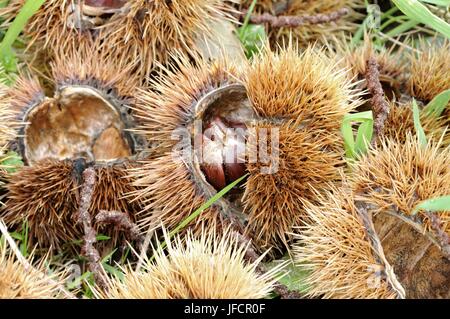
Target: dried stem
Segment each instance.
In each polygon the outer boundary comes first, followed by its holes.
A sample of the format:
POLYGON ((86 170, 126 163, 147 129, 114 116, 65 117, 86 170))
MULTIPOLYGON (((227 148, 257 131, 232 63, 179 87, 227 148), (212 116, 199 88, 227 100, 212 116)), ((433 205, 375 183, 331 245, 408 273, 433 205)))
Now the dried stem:
POLYGON ((52 286, 57 287, 59 291, 69 299, 77 299, 75 295, 66 290, 63 286, 52 279, 32 266, 28 261, 21 253, 15 242, 8 232, 7 228, 2 219, 0 219, 0 232, 5 238, 16 257, 19 262, 20 262, 27 272, 33 271, 39 274, 43 278, 52 286))
POLYGON ((374 257, 377 263, 383 266, 384 277, 387 283, 393 291, 397 294, 398 298, 404 299, 406 295, 404 288, 398 280, 393 268, 390 264, 385 256, 381 241, 378 235, 375 230, 375 227, 372 220, 372 214, 369 213, 366 203, 362 202, 356 202, 357 213, 361 220, 364 226, 366 238, 370 242, 373 249, 374 257))
MULTIPOLYGON (((274 28, 279 28, 284 27, 293 28, 305 25, 311 25, 328 23, 336 21, 348 14, 351 11, 347 8, 342 8, 338 10, 330 13, 325 14, 294 16, 289 16, 285 15, 281 16, 276 16, 266 13, 260 15, 254 14, 250 15, 250 22, 254 24, 263 24, 267 23, 274 28)), ((243 17, 248 13, 245 9, 242 13, 243 17)))
POLYGON ((436 213, 428 212, 427 211, 427 216, 430 218, 431 224, 432 229, 440 247, 441 247, 442 252, 447 259, 450 260, 450 237, 444 230, 441 226, 442 222, 438 215, 436 213))
POLYGON ((274 290, 281 298, 282 299, 302 299, 302 297, 300 294, 300 293, 293 291, 289 291, 287 287, 284 285, 280 283, 277 283, 274 288, 274 290))
POLYGON ((84 232, 84 244, 82 250, 82 254, 87 258, 89 269, 94 275, 95 280, 98 286, 103 289, 107 288, 104 272, 101 262, 100 255, 94 244, 96 241, 96 232, 92 225, 92 219, 89 213, 89 210, 96 181, 96 173, 94 167, 89 167, 82 172, 83 182, 81 191, 79 208, 78 213, 78 222, 82 224, 84 232))
POLYGON ((136 267, 135 271, 139 271, 141 268, 145 259, 146 254, 148 249, 150 245, 150 243, 155 231, 155 228, 150 225, 145 236, 145 238, 141 247, 140 250, 138 262, 136 266, 136 267))
POLYGON ((111 211, 101 210, 95 217, 96 221, 101 224, 108 224, 112 225, 117 229, 124 231, 128 237, 132 240, 136 240, 140 243, 142 243, 144 239, 139 230, 138 226, 132 222, 128 214, 118 211, 111 211))
POLYGON ((371 100, 372 107, 374 119, 374 126, 375 136, 380 137, 382 136, 386 119, 387 119, 389 112, 389 105, 385 98, 385 96, 380 80, 379 65, 375 58, 372 56, 366 61, 366 77, 367 87, 372 97, 371 100))

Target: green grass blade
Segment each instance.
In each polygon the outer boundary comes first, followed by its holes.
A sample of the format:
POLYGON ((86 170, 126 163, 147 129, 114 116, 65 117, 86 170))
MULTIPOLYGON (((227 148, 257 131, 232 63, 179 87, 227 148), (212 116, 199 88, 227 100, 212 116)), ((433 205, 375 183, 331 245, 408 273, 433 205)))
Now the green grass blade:
POLYGON ((365 19, 358 28, 356 32, 354 34, 351 40, 351 45, 354 47, 360 43, 363 37, 364 32, 366 28, 365 23, 366 25, 366 21, 365 19))
POLYGON ((390 18, 380 26, 380 30, 382 31, 386 29, 389 26, 395 23, 400 24, 407 22, 405 21, 410 21, 410 20, 407 16, 403 15, 402 16, 394 17, 390 18))
POLYGON ((91 272, 85 272, 85 273, 78 277, 73 280, 73 281, 66 284, 66 288, 69 290, 72 290, 78 287, 82 284, 82 282, 89 278, 92 274, 91 272))
POLYGON ((23 227, 22 234, 23 240, 20 245, 20 249, 21 253, 24 257, 27 257, 28 255, 28 242, 29 226, 27 221, 25 220, 23 223, 23 227))
MULTIPOLYGON (((367 15, 358 28, 354 34, 351 40, 351 45, 354 46, 358 45, 362 40, 365 32, 369 31, 374 28, 379 30, 379 25, 371 23, 375 19, 373 7, 380 8, 376 5, 369 4, 366 0, 365 2, 366 10, 367 15)), ((387 17, 390 17, 392 13, 399 9, 394 7, 389 10, 380 16, 380 22, 387 17)))
POLYGON ((422 2, 438 5, 438 6, 449 7, 450 5, 450 0, 422 0, 422 2))
POLYGON ((288 254, 279 259, 275 260, 265 263, 266 269, 270 270, 278 266, 283 262, 288 264, 280 271, 280 277, 279 282, 285 285, 289 291, 294 291, 299 292, 303 294, 307 293, 310 288, 308 284, 305 283, 306 279, 310 276, 310 272, 302 265, 297 265, 293 262, 288 254))
POLYGON ((417 135, 419 139, 420 144, 424 146, 428 145, 427 144, 427 139, 424 131, 420 121, 420 115, 418 106, 414 98, 413 101, 413 113, 414 125, 416 132, 417 135))
MULTIPOLYGON (((221 198, 232 189, 236 186, 248 176, 248 173, 233 182, 224 188, 212 197, 206 202, 202 205, 190 215, 183 220, 177 227, 168 234, 169 239, 173 237, 183 229, 191 222, 196 218, 204 211, 214 204, 218 200, 221 198)), ((159 249, 164 249, 167 245, 166 241, 163 241, 159 247, 159 249)), ((154 254, 150 260, 150 261, 154 259, 154 254)))
POLYGON ((215 202, 221 198, 232 189, 248 176, 248 174, 246 174, 233 182, 224 188, 212 197, 189 216, 184 220, 173 230, 169 233, 169 238, 173 237, 175 235, 184 228, 204 211, 214 204, 215 202))
POLYGON ((14 232, 10 233, 10 236, 15 239, 21 241, 23 241, 23 235, 17 232, 14 232))
POLYGON ((257 1, 253 0, 250 6, 246 15, 242 26, 237 29, 237 33, 238 37, 242 44, 245 49, 245 53, 248 59, 252 58, 255 53, 259 51, 259 49, 263 47, 267 39, 266 31, 264 25, 259 25, 249 24, 251 14, 254 10, 257 1))
POLYGON ((22 167, 23 167, 24 163, 23 163, 22 159, 18 153, 11 151, 6 154, 4 158, 0 159, 0 165, 9 173, 13 173, 15 172, 22 167))
POLYGON ((16 17, 6 33, 0 46, 0 58, 6 70, 10 70, 13 66, 14 62, 14 55, 12 49, 13 44, 16 40, 31 17, 41 6, 46 0, 28 0, 24 5, 16 17))
POLYGON ((405 14, 412 19, 422 23, 428 26, 447 37, 450 38, 450 25, 446 22, 432 13, 427 7, 417 0, 392 0, 397 7, 405 14))
POLYGON ((246 15, 242 26, 240 30, 242 30, 246 28, 249 23, 251 15, 253 12, 256 5, 257 0, 253 0, 248 10, 246 15))
POLYGON ((365 141, 369 141, 372 139, 373 131, 373 120, 372 111, 368 111, 359 113, 347 114, 344 118, 341 127, 341 133, 343 137, 344 142, 344 146, 347 158, 355 158, 357 155, 365 152, 367 148, 367 145, 365 141), (353 131, 353 127, 352 125, 356 122, 361 124, 357 132, 356 143, 353 131))
POLYGON ((345 150, 346 156, 348 158, 354 158, 355 156, 355 145, 352 127, 351 124, 343 124, 341 128, 341 132, 343 137, 345 150))
POLYGON ((390 37, 395 37, 404 33, 412 29, 418 25, 420 23, 417 21, 413 20, 409 20, 403 23, 402 23, 385 34, 390 37))
POLYGON ((413 215, 417 214, 420 210, 424 210, 432 212, 441 211, 450 211, 450 195, 446 195, 446 196, 439 197, 426 200, 421 202, 415 206, 412 213, 413 215))
POLYGON ((345 116, 344 121, 350 121, 354 122, 366 120, 373 120, 372 111, 365 111, 363 112, 348 114, 345 116))
POLYGON ((123 280, 124 278, 124 274, 118 269, 112 266, 107 264, 104 264, 102 265, 106 272, 107 272, 116 277, 120 280, 123 280))
POLYGON ((355 144, 355 149, 356 149, 358 153, 365 153, 367 150, 369 144, 372 139, 373 133, 373 121, 366 120, 365 122, 362 122, 358 130, 357 136, 355 144))
POLYGON ((113 255, 117 250, 118 249, 114 249, 104 257, 102 258, 101 262, 102 264, 105 263, 109 262, 111 259, 113 255))
POLYGON ((432 101, 428 103, 426 107, 422 110, 426 115, 431 116, 440 117, 444 111, 446 107, 450 101, 450 89, 447 90, 443 92, 442 92, 435 97, 434 97, 432 101))
POLYGON ((388 11, 384 12, 381 16, 381 20, 384 20, 386 18, 392 17, 394 13, 395 13, 399 10, 396 6, 392 6, 388 11))
POLYGON ((265 27, 262 25, 258 25, 250 24, 239 31, 241 35, 240 40, 243 45, 245 49, 245 53, 248 59, 251 59, 255 54, 259 52, 266 42, 267 38, 265 27))
POLYGON ((111 237, 106 235, 100 234, 99 233, 96 237, 96 241, 106 241, 111 239, 111 237))

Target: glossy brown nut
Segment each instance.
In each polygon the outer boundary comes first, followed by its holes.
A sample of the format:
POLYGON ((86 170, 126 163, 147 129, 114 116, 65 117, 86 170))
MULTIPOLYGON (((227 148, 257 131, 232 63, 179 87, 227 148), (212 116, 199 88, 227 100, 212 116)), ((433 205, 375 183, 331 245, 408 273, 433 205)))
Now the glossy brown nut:
POLYGON ((238 140, 236 145, 236 139, 226 135, 233 132, 229 130, 238 128, 243 129, 247 129, 244 123, 232 123, 218 116, 214 116, 207 124, 203 133, 204 153, 204 159, 209 159, 206 164, 202 165, 201 168, 208 182, 218 190, 241 177, 245 174, 246 166, 238 158, 238 152, 242 145, 238 144, 245 143, 245 140, 238 140), (222 153, 213 159, 215 152, 222 153))
POLYGON ((222 164, 204 164, 200 167, 205 175, 206 179, 216 190, 220 190, 224 188, 227 184, 224 171, 223 166, 222 164))
POLYGON ((223 165, 225 173, 227 184, 231 183, 236 180, 243 176, 246 172, 246 168, 245 163, 227 163, 223 165))

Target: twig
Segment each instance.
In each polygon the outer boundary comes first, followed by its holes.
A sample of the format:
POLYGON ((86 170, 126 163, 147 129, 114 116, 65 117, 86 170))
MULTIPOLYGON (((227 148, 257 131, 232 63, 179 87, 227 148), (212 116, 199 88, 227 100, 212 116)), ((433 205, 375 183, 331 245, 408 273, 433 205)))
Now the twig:
POLYGON ((375 230, 375 227, 372 220, 372 215, 368 211, 367 204, 363 202, 355 202, 356 208, 359 217, 364 226, 366 238, 370 243, 373 249, 375 261, 380 265, 383 266, 384 278, 389 286, 397 295, 399 299, 404 299, 406 295, 404 288, 398 280, 396 276, 393 268, 390 264, 385 256, 381 241, 378 235, 375 230))
POLYGON ((33 271, 40 275, 44 279, 52 286, 54 286, 63 294, 70 299, 77 299, 75 295, 66 290, 62 285, 50 278, 45 274, 33 267, 28 261, 21 253, 15 242, 8 232, 7 228, 2 219, 0 219, 0 232, 5 238, 16 257, 18 261, 22 264, 25 269, 25 271, 29 272, 33 271))
POLYGON ((280 283, 277 283, 274 288, 274 291, 279 295, 281 299, 301 299, 303 298, 300 293, 299 293, 295 291, 289 291, 287 287, 284 285, 280 283))
POLYGON ((427 211, 427 216, 430 218, 431 222, 431 227, 434 232, 434 233, 444 255, 449 261, 450 259, 450 237, 441 226, 442 222, 438 215, 436 213, 428 212, 427 211))
POLYGON ((84 232, 84 244, 82 250, 82 254, 87 258, 88 262, 89 270, 94 274, 94 278, 99 287, 105 289, 107 288, 106 281, 104 277, 104 271, 101 265, 100 255, 94 244, 96 241, 96 232, 92 225, 92 219, 89 213, 89 209, 91 204, 93 192, 96 181, 96 173, 94 167, 89 167, 84 170, 82 174, 83 178, 83 182, 81 191, 79 208, 78 213, 78 222, 82 223, 84 232))
POLYGON ((379 65, 375 58, 372 56, 366 61, 366 77, 367 87, 369 92, 372 96, 371 101, 374 119, 374 129, 376 137, 381 137, 383 133, 384 129, 385 122, 388 116, 389 112, 389 105, 385 98, 385 96, 380 80, 379 65))
MULTIPOLYGON (((250 22, 254 24, 269 24, 271 27, 276 28, 286 27, 293 28, 305 25, 311 25, 328 23, 336 21, 348 14, 351 11, 347 8, 342 8, 338 10, 330 13, 325 14, 293 16, 275 16, 268 13, 260 14, 262 15, 254 14, 250 15, 250 22)), ((242 13, 243 17, 248 13, 245 9, 242 13)))
POLYGON ((118 211, 110 211, 102 210, 96 215, 95 219, 98 223, 105 224, 112 224, 116 228, 121 230, 125 232, 128 237, 132 240, 136 240, 140 243, 142 243, 144 239, 139 230, 138 226, 132 222, 128 214, 118 211))

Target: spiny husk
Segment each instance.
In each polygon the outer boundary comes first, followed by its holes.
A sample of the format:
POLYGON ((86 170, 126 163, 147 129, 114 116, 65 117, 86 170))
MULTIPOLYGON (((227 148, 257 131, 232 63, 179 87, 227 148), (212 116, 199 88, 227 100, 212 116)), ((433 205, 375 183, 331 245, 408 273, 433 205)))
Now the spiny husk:
MULTIPOLYGON (((3 188, 5 181, 8 169, 11 169, 7 165, 3 165, 5 160, 9 158, 8 151, 9 142, 15 138, 16 136, 15 126, 20 125, 16 119, 16 113, 11 108, 7 107, 8 104, 4 102, 7 100, 8 88, 1 80, 0 82, 0 209, 3 205, 4 192, 3 188)), ((0 67, 0 75, 3 71, 0 67)))
MULTIPOLYGON (((409 135, 404 143, 387 140, 383 141, 380 148, 372 149, 353 166, 353 173, 349 178, 352 189, 358 194, 356 199, 373 204, 378 211, 390 209, 398 211, 407 216, 412 216, 414 207, 421 201, 450 194, 450 147, 440 149, 440 142, 430 141, 428 145, 424 147, 409 135)), ((448 211, 436 213, 442 221, 442 227, 446 232, 450 232, 450 215, 448 211)), ((428 216, 423 211, 418 213, 419 218, 423 219, 425 229, 429 232, 431 228, 428 216)))
MULTIPOLYGON (((389 113, 385 123, 384 136, 402 143, 406 141, 408 134, 415 134, 414 120, 413 118, 412 103, 402 103, 390 102, 389 113)), ((445 133, 448 129, 443 117, 437 118, 433 116, 427 115, 422 111, 420 114, 420 121, 423 128, 428 139, 439 140, 445 133)), ((443 147, 449 145, 450 141, 444 137, 442 144, 443 147)))
MULTIPOLYGON (((421 53, 413 53, 409 56, 411 61, 409 82, 407 87, 410 95, 426 104, 428 103, 439 94, 450 89, 450 41, 447 39, 440 43, 435 38, 430 44, 423 40, 421 41, 421 53)), ((445 125, 450 126, 450 102, 446 107, 442 115, 445 125)), ((444 145, 450 145, 450 129, 444 138, 444 145)))
MULTIPOLYGON (((6 172, 6 168, 3 164, 3 161, 6 156, 6 155, 7 148, 4 146, 1 147, 0 148, 0 177, 4 177, 3 176, 6 172)), ((0 180, 0 185, 2 185, 1 182, 0 180)))
POLYGON ((53 79, 57 86, 72 85, 85 85, 92 86, 107 93, 114 94, 116 98, 124 100, 133 97, 136 90, 140 83, 140 78, 134 71, 135 65, 129 61, 126 52, 120 54, 111 52, 106 44, 97 39, 95 40, 91 38, 81 42, 72 42, 63 49, 59 48, 54 48, 54 59, 51 64, 53 79))
POLYGON ((5 183, 7 171, 8 168, 7 165, 4 165, 4 160, 8 158, 7 154, 7 150, 6 146, 0 146, 0 207, 4 205, 3 200, 4 202, 4 192, 5 194, 4 187, 3 189, 5 183))
MULTIPOLYGON (((33 107, 47 100, 46 93, 54 94, 51 98, 57 98, 61 90, 69 86, 85 87, 98 93, 118 106, 122 113, 128 113, 124 110, 133 102, 133 95, 139 84, 139 77, 133 73, 133 66, 128 63, 125 55, 112 54, 97 40, 90 39, 76 44, 72 43, 63 50, 57 47, 54 52, 54 58, 51 64, 51 91, 43 87, 36 76, 23 73, 19 74, 13 87, 8 89, 5 98, 0 100, 0 123, 8 127, 8 131, 14 131, 15 135, 10 134, 9 141, 13 140, 26 125, 25 115, 33 107)), ((129 115, 123 114, 127 121, 132 122, 129 115)))
MULTIPOLYGON (((49 0, 44 2, 40 8, 30 20, 25 27, 24 33, 30 37, 32 42, 42 42, 45 47, 50 48, 57 48, 69 38, 76 36, 79 33, 68 26, 69 9, 74 5, 72 0, 49 0)), ((5 20, 4 24, 7 26, 11 23, 18 14, 23 6, 26 2, 26 0, 11 0, 6 7, 1 9, 0 14, 5 20)))
MULTIPOLYGON (((166 75, 152 82, 154 90, 142 90, 137 94, 136 117, 140 119, 140 124, 137 131, 155 146, 152 156, 130 171, 130 175, 137 189, 135 193, 131 195, 144 204, 146 208, 139 219, 143 227, 155 227, 161 224, 168 228, 174 227, 208 199, 192 177, 193 172, 183 163, 181 153, 173 150, 178 142, 171 137, 177 129, 188 127, 194 115, 194 106, 205 94, 224 85, 236 83, 237 69, 230 62, 222 61, 217 61, 210 65, 205 62, 194 67, 186 57, 180 57, 177 62, 178 71, 165 70, 166 75)), ((218 215, 217 209, 211 207, 202 213, 202 217, 196 220, 206 219, 213 227, 218 215)))
POLYGON ((8 192, 6 202, 6 208, 2 213, 2 217, 8 225, 15 226, 20 226, 24 220, 28 220, 30 238, 45 247, 52 246, 58 248, 60 247, 60 240, 64 241, 78 239, 82 237, 76 226, 76 220, 72 213, 76 210, 77 204, 76 184, 72 176, 72 167, 63 162, 48 161, 29 167, 25 167, 9 177, 7 186, 8 192))
MULTIPOLYGON (((81 225, 77 223, 77 213, 80 188, 77 182, 74 165, 71 161, 63 161, 45 160, 25 167, 8 177, 6 207, 2 215, 7 224, 20 227, 25 219, 28 223, 31 242, 36 242, 41 247, 52 247, 59 250, 63 244, 81 239, 83 235, 81 225)), ((97 182, 94 188, 92 201, 89 211, 93 217, 102 210, 123 212, 129 214, 132 221, 134 221, 134 213, 140 210, 137 203, 130 203, 123 198, 125 194, 134 190, 129 180, 125 178, 127 166, 96 166, 97 182)), ((99 228, 102 233, 112 236, 112 242, 117 241, 118 233, 107 229, 99 228)))
POLYGON ((403 55, 403 49, 395 46, 388 48, 375 49, 370 39, 366 36, 364 42, 360 45, 356 47, 349 45, 351 38, 344 35, 339 35, 329 41, 327 45, 334 54, 336 54, 336 58, 341 61, 343 67, 350 69, 349 75, 352 80, 356 82, 359 90, 367 90, 366 75, 366 66, 369 58, 374 57, 379 66, 380 80, 386 95, 391 100, 400 97, 401 90, 407 81, 406 70, 406 61, 403 55))
POLYGON ((193 105, 199 101, 204 95, 216 89, 229 84, 239 83, 239 67, 232 62, 225 59, 218 60, 211 63, 201 61, 199 57, 195 66, 191 63, 189 58, 184 55, 178 55, 174 58, 175 62, 168 67, 163 69, 159 77, 150 81, 152 90, 140 89, 136 95, 136 105, 134 110, 139 123, 135 131, 156 145, 154 152, 163 154, 171 151, 177 142, 171 138, 177 129, 185 127, 192 119, 194 115, 193 105))
MULTIPOLYGON (((26 115, 29 110, 40 104, 52 99, 59 99, 59 93, 69 86, 97 92, 107 101, 117 107, 126 126, 131 127, 134 121, 128 107, 139 81, 138 77, 132 74, 132 66, 127 63, 125 59, 107 52, 99 41, 90 40, 85 42, 80 42, 77 48, 74 43, 63 50, 56 49, 52 67, 53 96, 49 98, 36 77, 22 74, 18 77, 14 86, 8 90, 6 99, 0 100, 0 110, 7 110, 17 121, 0 122, 5 123, 16 135, 8 139, 12 147, 18 147, 23 156, 26 145, 22 138, 23 132, 28 126, 26 115)), ((9 225, 20 227, 24 219, 28 219, 32 240, 41 246, 59 248, 66 242, 81 239, 80 226, 76 224, 76 216, 79 200, 79 185, 72 159, 60 161, 43 157, 36 162, 30 161, 24 157, 25 167, 12 174, 6 174, 8 192, 5 206, 1 213, 9 225)), ((125 176, 130 163, 125 161, 96 164, 97 179, 90 211, 94 215, 102 209, 120 211, 129 215, 134 221, 134 213, 140 210, 137 203, 129 203, 123 198, 124 194, 135 190, 125 176)), ((112 236, 112 243, 117 240, 117 232, 113 232, 109 229, 100 229, 112 236)))
MULTIPOLYGON (((130 1, 114 13, 99 26, 95 26, 83 21, 81 28, 73 26, 74 22, 70 12, 78 8, 74 1, 62 0, 47 0, 30 20, 25 29, 25 34, 30 36, 32 42, 43 43, 44 47, 51 50, 57 48, 64 51, 65 47, 74 43, 84 42, 87 38, 94 36, 101 40, 113 54, 126 51, 129 64, 139 61, 141 70, 146 72, 139 72, 141 77, 149 74, 156 61, 163 63, 168 62, 170 52, 174 50, 181 50, 187 53, 199 52, 198 44, 199 38, 208 37, 213 33, 211 24, 229 20, 233 20, 229 3, 223 0, 174 0, 169 2, 162 0, 151 1, 143 0, 130 1)), ((13 0, 6 8, 0 11, 6 18, 7 25, 16 16, 26 0, 13 0)))
POLYGON ((200 237, 194 237, 190 231, 184 238, 178 237, 170 239, 166 233, 167 252, 164 252, 160 247, 156 250, 153 262, 146 259, 142 270, 138 271, 128 267, 122 269, 124 273, 123 280, 116 278, 110 280, 108 292, 96 292, 97 296, 101 298, 152 299, 227 299, 231 298, 242 299, 268 298, 276 280, 275 277, 280 268, 276 268, 265 274, 259 274, 256 269, 261 259, 251 263, 245 262, 245 253, 248 247, 239 243, 238 238, 229 231, 225 231, 223 235, 218 238, 215 233, 203 232, 200 237))
MULTIPOLYGON (((338 151, 323 151, 327 148, 340 143, 338 136, 319 137, 314 132, 307 129, 298 129, 296 125, 291 123, 277 127, 279 131, 279 163, 276 172, 272 174, 267 174, 261 169, 270 165, 260 163, 248 164, 247 168, 250 175, 245 185, 245 192, 243 196, 244 212, 248 214, 248 223, 247 230, 254 238, 256 244, 263 250, 274 246, 279 248, 288 247, 291 239, 292 225, 299 225, 305 217, 303 205, 303 201, 307 199, 314 200, 317 194, 311 188, 316 187, 325 189, 329 186, 327 182, 340 180, 339 166, 343 166, 342 154, 338 151)), ((256 134, 264 127, 268 130, 273 129, 273 125, 267 124, 257 125, 256 134)), ((272 154, 273 150, 269 149, 268 153, 272 154)))
POLYGON ((190 54, 195 54, 199 53, 196 43, 199 37, 211 35, 211 23, 222 20, 234 20, 230 14, 231 10, 225 0, 176 0, 169 3, 159 0, 150 2, 143 0, 136 0, 130 6, 130 10, 126 15, 113 18, 110 23, 111 35, 106 35, 109 41, 114 46, 120 47, 133 46, 135 51, 131 53, 140 58, 144 57, 144 64, 149 72, 154 60, 167 64, 170 57, 169 53, 176 50, 190 54), (144 10, 149 10, 138 23, 136 18, 144 10))
POLYGON ((263 247, 283 247, 291 237, 289 233, 303 216, 302 201, 306 199, 314 200, 312 188, 325 189, 329 183, 340 181, 339 167, 343 166, 343 148, 340 135, 340 125, 344 116, 358 105, 356 96, 351 83, 346 77, 346 72, 338 67, 321 52, 317 52, 312 48, 308 48, 300 56, 296 52, 296 47, 292 46, 278 54, 268 51, 255 61, 247 72, 246 83, 248 95, 257 114, 268 120, 270 127, 279 129, 279 169, 272 174, 261 174, 261 164, 247 164, 250 174, 243 199, 245 207, 244 211, 249 215, 249 228, 254 234, 254 241, 263 247), (270 121, 284 120, 285 124, 275 125, 270 121))
POLYGON ((245 86, 254 108, 260 117, 277 118, 284 118, 294 121, 297 125, 306 126, 312 129, 335 130, 340 124, 335 122, 342 120, 343 116, 354 108, 358 102, 348 102, 357 97, 352 84, 347 78, 347 70, 343 69, 335 62, 327 57, 323 51, 311 46, 299 54, 297 46, 291 42, 286 48, 278 51, 272 51, 267 48, 255 59, 250 68, 246 72, 245 86))
POLYGON ((413 52, 410 56, 410 76, 408 85, 408 89, 411 96, 422 101, 422 102, 427 103, 433 99, 437 95, 450 88, 450 40, 444 40, 440 45, 435 39, 432 43, 428 43, 423 40, 420 47, 420 53, 413 52))
MULTIPOLYGON (((90 39, 79 43, 72 43, 63 50, 59 48, 54 50, 54 58, 51 64, 51 69, 52 77, 50 80, 54 91, 56 91, 62 87, 74 85, 91 87, 116 100, 122 103, 129 102, 139 84, 139 78, 132 72, 133 66, 128 63, 124 55, 110 54, 99 41, 90 39)), ((10 117, 15 117, 21 120, 27 109, 45 99, 45 90, 36 76, 23 73, 16 78, 14 87, 7 90, 6 98, 0 101, 0 110, 5 110, 4 113, 11 113, 10 117)), ((9 126, 14 125, 14 129, 17 130, 24 124, 22 122, 17 128, 17 123, 13 121, 13 123, 9 122, 9 126)))
MULTIPOLYGON (((0 188, 3 184, 3 180, 2 182, 3 177, 6 172, 6 167, 3 166, 2 163, 7 150, 6 146, 9 140, 14 137, 14 130, 11 129, 7 123, 13 120, 14 117, 9 110, 10 109, 4 108, 0 103, 0 188)), ((7 86, 0 80, 0 100, 6 99, 7 90, 7 86)), ((0 75, 4 71, 0 67, 0 75)), ((0 201, 0 205, 2 205, 1 199, 0 201)), ((1 192, 0 195, 1 198, 1 192)))
MULTIPOLYGON (((44 257, 34 268, 27 267, 19 261, 12 251, 11 251, 4 242, 0 244, 0 299, 52 299, 65 297, 60 292, 59 287, 64 285, 64 274, 59 272, 51 274, 50 275, 45 265, 46 261, 44 257)), ((27 260, 31 265, 31 259, 29 258, 27 260)))
MULTIPOLYGON (((300 55, 293 45, 278 53, 266 52, 255 59, 253 66, 241 67, 237 70, 225 62, 216 62, 209 67, 206 63, 196 67, 189 65, 187 60, 181 60, 179 72, 169 72, 154 83, 154 92, 141 92, 137 111, 143 123, 138 130, 154 143, 161 154, 149 159, 130 172, 138 191, 131 195, 145 203, 146 211, 141 215, 145 225, 152 224, 156 227, 161 223, 168 228, 175 227, 212 195, 202 187, 192 168, 182 159, 178 151, 174 149, 178 142, 171 139, 174 129, 188 127, 193 121, 195 106, 202 97, 213 90, 231 83, 244 83, 251 107, 260 119, 246 123, 248 128, 253 128, 258 132, 265 127, 280 129, 280 170, 269 176, 261 173, 261 165, 247 164, 250 176, 244 187, 244 214, 251 220, 247 230, 250 236, 262 250, 273 246, 280 250, 284 249, 291 236, 286 234, 302 216, 301 199, 311 198, 312 193, 307 189, 313 186, 320 188, 326 183, 340 180, 339 170, 344 164, 342 159, 343 151, 339 130, 344 115, 358 105, 357 97, 344 72, 322 53, 310 48, 300 55), (284 183, 283 191, 279 191, 280 183, 284 183)), ((204 211, 197 221, 204 219, 222 221, 221 216, 215 207, 204 211)))
POLYGON ((309 274, 305 280, 308 287, 306 294, 310 297, 333 298, 395 298, 399 296, 392 287, 388 278, 383 276, 386 265, 378 259, 370 242, 367 238, 367 232, 354 203, 354 199, 351 192, 344 190, 339 191, 335 187, 325 195, 319 195, 319 204, 307 204, 305 222, 296 236, 298 240, 293 247, 294 257, 299 266, 305 269, 309 274))
MULTIPOLYGON (((135 190, 129 194, 133 201, 138 201, 142 203, 143 209, 138 215, 138 222, 141 229, 157 228, 162 225, 168 228, 174 228, 204 203, 208 200, 208 196, 204 194, 193 177, 193 173, 184 163, 182 157, 178 154, 167 153, 161 156, 143 161, 137 166, 129 170, 129 176, 133 183, 135 190)), ((223 226, 220 220, 220 215, 217 207, 212 206, 203 211, 195 223, 197 229, 200 222, 204 222, 212 229, 223 226)))
MULTIPOLYGON (((344 8, 350 9, 350 13, 335 22, 315 25, 303 25, 296 28, 269 28, 269 35, 273 44, 287 42, 292 36, 303 48, 315 42, 325 42, 331 37, 341 32, 354 32, 358 27, 358 21, 364 17, 357 10, 364 8, 364 0, 327 0, 323 1, 309 0, 275 1, 267 0, 257 1, 256 13, 262 13, 266 12, 278 16, 299 16, 323 14, 328 14, 344 8)), ((244 0, 243 7, 247 9, 253 0, 244 0)))
MULTIPOLYGON (((73 43, 64 49, 55 49, 55 56, 51 66, 51 89, 44 88, 37 76, 22 73, 16 78, 14 86, 8 89, 5 98, 0 100, 0 125, 6 126, 5 132, 9 132, 9 142, 13 141, 16 137, 20 139, 27 124, 26 116, 27 112, 36 106, 49 101, 54 101, 60 98, 59 93, 67 87, 77 87, 81 89, 85 88, 97 93, 117 107, 127 125, 130 126, 133 120, 129 114, 128 106, 133 102, 133 95, 139 83, 139 77, 132 72, 133 66, 128 63, 124 55, 110 54, 99 41, 90 39, 77 44, 73 43), (51 98, 45 97, 48 93, 53 94, 51 98)), ((138 144, 143 144, 144 140, 140 139, 138 144)))
POLYGON ((444 238, 450 234, 449 225, 449 212, 433 212, 439 219, 438 226, 430 221, 430 215, 423 211, 414 216, 412 210, 420 201, 448 194, 450 190, 450 148, 440 149, 439 143, 430 143, 424 147, 410 135, 404 143, 388 140, 383 141, 379 148, 373 148, 353 166, 353 173, 340 189, 335 189, 322 199, 320 204, 308 204, 308 217, 298 236, 299 240, 294 249, 299 266, 309 268, 310 276, 307 280, 311 288, 308 293, 312 296, 319 296, 327 298, 384 298, 388 297, 409 298, 449 298, 450 266, 448 244, 444 238))
MULTIPOLYGON (((15 136, 14 128, 11 128, 11 122, 15 121, 15 115, 10 108, 4 107, 7 106, 3 103, 0 103, 0 150, 15 136)), ((7 86, 0 81, 0 101, 4 101, 7 97, 7 90, 8 90, 7 86)), ((2 154, 0 151, 0 156, 2 154)), ((0 73, 1 75, 1 68, 0 73)))
POLYGON ((0 107, 10 114, 18 123, 9 122, 5 122, 9 129, 14 131, 14 134, 10 140, 17 136, 17 132, 23 124, 20 120, 25 110, 32 104, 43 99, 45 95, 37 77, 31 76, 27 74, 21 74, 16 79, 13 87, 8 89, 6 97, 0 101, 0 107))

